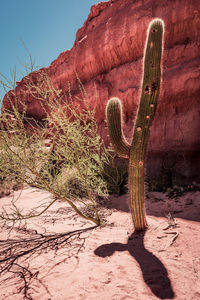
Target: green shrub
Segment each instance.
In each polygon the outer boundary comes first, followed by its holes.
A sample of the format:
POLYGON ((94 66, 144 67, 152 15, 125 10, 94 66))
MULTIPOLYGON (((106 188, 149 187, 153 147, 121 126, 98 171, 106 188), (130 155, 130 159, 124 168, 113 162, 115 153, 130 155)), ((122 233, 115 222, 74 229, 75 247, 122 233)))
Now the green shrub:
POLYGON ((104 166, 103 173, 103 177, 106 181, 107 187, 109 194, 116 194, 120 196, 121 195, 127 193, 128 189, 127 184, 128 186, 128 161, 125 159, 116 157, 116 156, 111 155, 109 161, 104 166))
POLYGON ((19 220, 26 219, 41 215, 44 212, 58 199, 64 199, 80 216, 100 225, 101 223, 96 203, 96 197, 101 196, 106 197, 108 193, 107 183, 103 175, 104 166, 110 156, 109 150, 107 150, 97 131, 97 126, 95 118, 95 111, 87 104, 87 100, 85 92, 81 86, 83 98, 80 105, 75 104, 70 93, 67 101, 64 104, 60 91, 54 88, 49 77, 44 73, 40 73, 42 86, 37 86, 37 89, 33 89, 34 83, 30 81, 27 82, 27 90, 37 90, 37 96, 40 92, 41 103, 46 112, 46 118, 43 123, 45 125, 39 124, 26 116, 26 107, 21 112, 16 105, 12 105, 12 111, 8 111, 4 110, 1 116, 0 141, 0 162, 1 178, 5 180, 8 176, 19 184, 24 184, 46 190, 54 196, 54 200, 49 203, 41 212, 33 211, 24 216, 14 205, 12 214, 8 214, 5 210, 0 214, 0 219, 5 222, 15 222, 19 220), (4 126, 10 115, 12 115, 12 122, 9 122, 9 129, 4 126), (43 95, 47 95, 54 101, 48 101, 43 95))

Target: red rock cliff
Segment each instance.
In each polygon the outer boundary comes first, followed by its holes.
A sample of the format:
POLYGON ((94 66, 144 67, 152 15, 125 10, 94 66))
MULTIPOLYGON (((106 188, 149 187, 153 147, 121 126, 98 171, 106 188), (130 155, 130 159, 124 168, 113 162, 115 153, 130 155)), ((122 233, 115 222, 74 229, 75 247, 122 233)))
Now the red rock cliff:
MULTIPOLYGON (((151 130, 148 152, 148 166, 151 174, 159 176, 163 170, 170 172, 173 164, 173 176, 181 178, 199 178, 200 164, 200 95, 200 66, 200 0, 175 0, 171 1, 165 0, 111 0, 107 2, 102 2, 91 7, 91 11, 83 26, 78 30, 73 48, 62 53, 49 67, 42 70, 49 74, 55 86, 65 92, 68 88, 67 82, 70 81, 72 93, 77 95, 79 91, 75 74, 76 71, 87 92, 90 103, 94 102, 96 90, 98 95, 97 112, 97 119, 102 137, 107 140, 107 132, 105 128, 105 108, 107 100, 112 96, 117 96, 122 100, 124 108, 125 133, 130 137, 134 117, 139 99, 142 76, 142 68, 144 47, 147 27, 152 18, 162 18, 165 23, 162 84, 157 111, 151 130)), ((27 105, 27 113, 39 119, 45 116, 39 104, 39 100, 32 97, 30 93, 25 92, 26 77, 18 85, 15 90, 16 95, 27 105)), ((9 107, 8 93, 3 100, 4 107, 9 107)), ((38 72, 28 75, 37 82, 38 72)))

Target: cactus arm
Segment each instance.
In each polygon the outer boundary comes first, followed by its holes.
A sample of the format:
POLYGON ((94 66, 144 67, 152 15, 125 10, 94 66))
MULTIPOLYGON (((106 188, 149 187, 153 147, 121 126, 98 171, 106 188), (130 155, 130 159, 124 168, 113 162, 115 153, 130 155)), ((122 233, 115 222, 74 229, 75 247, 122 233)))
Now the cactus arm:
POLYGON ((159 91, 161 74, 161 68, 160 66, 162 51, 163 21, 156 19, 149 25, 148 35, 145 52, 144 67, 142 90, 140 101, 135 124, 132 143, 130 152, 129 167, 129 185, 131 209, 134 225, 136 231, 144 230, 147 226, 144 202, 144 163, 149 134, 149 130, 155 114, 159 91))
POLYGON ((126 140, 123 133, 122 128, 122 106, 120 100, 117 98, 112 98, 107 102, 106 112, 108 127, 109 134, 111 142, 115 150, 119 156, 127 158, 129 157, 130 147, 130 145, 126 140))

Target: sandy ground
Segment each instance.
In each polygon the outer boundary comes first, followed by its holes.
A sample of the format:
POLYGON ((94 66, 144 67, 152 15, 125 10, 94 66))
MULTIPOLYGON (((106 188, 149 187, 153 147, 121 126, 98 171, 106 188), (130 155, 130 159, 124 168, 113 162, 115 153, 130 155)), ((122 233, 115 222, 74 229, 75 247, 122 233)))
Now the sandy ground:
MULTIPOLYGON (((43 215, 35 219, 28 220, 25 225, 15 225, 12 231, 7 227, 2 228, 0 234, 0 300, 19 300, 23 299, 44 300, 69 300, 73 299, 82 300, 88 299, 109 300, 146 300, 163 299, 196 300, 200 298, 200 192, 190 192, 177 199, 168 199, 164 193, 150 193, 146 202, 147 216, 149 227, 145 234, 133 234, 133 227, 128 205, 128 195, 117 197, 111 196, 102 208, 102 212, 106 221, 104 226, 96 228, 90 223, 77 216, 65 202, 58 201, 43 215), (171 219, 169 213, 176 218, 176 223, 171 219)), ((31 188, 25 188, 22 193, 17 203, 26 210, 49 199, 50 194, 31 188)), ((11 197, 0 198, 0 210, 11 202, 11 197)), ((20 192, 16 191, 14 195, 18 197, 20 192)))

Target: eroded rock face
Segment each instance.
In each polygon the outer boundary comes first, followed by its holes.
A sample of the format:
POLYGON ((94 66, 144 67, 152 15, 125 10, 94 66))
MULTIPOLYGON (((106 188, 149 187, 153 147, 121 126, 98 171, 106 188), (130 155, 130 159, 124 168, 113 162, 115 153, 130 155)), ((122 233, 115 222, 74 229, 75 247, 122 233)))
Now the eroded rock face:
MULTIPOLYGON (((199 81, 200 75, 200 4, 199 0, 176 0, 172 1, 148 0, 111 0, 107 2, 102 2, 93 6, 89 15, 83 26, 78 30, 73 48, 64 52, 47 68, 41 70, 48 73, 55 87, 61 90, 64 97, 69 88, 68 83, 69 80, 72 94, 80 97, 76 74, 84 85, 90 103, 97 106, 96 116, 99 126, 99 130, 104 139, 108 141, 107 132, 105 125, 105 108, 108 99, 113 96, 119 97, 123 101, 125 135, 130 139, 132 131, 133 122, 139 100, 142 76, 144 47, 148 25, 153 18, 162 18, 165 23, 162 84, 155 118, 152 125, 148 149, 148 159, 147 166, 151 175, 155 177, 165 172, 173 172, 172 177, 179 178, 183 181, 188 178, 199 178, 200 162, 200 85, 199 81)), ((34 72, 20 82, 15 89, 15 93, 20 100, 27 104, 27 114, 39 119, 44 118, 45 114, 40 105, 40 100, 26 91, 26 80, 33 78, 37 85, 38 72, 34 72)), ((4 97, 3 103, 4 107, 9 107, 9 99, 11 92, 4 97)), ((16 101, 16 96, 11 96, 12 101, 16 101)), ((174 184, 177 179, 173 179, 174 184)))

